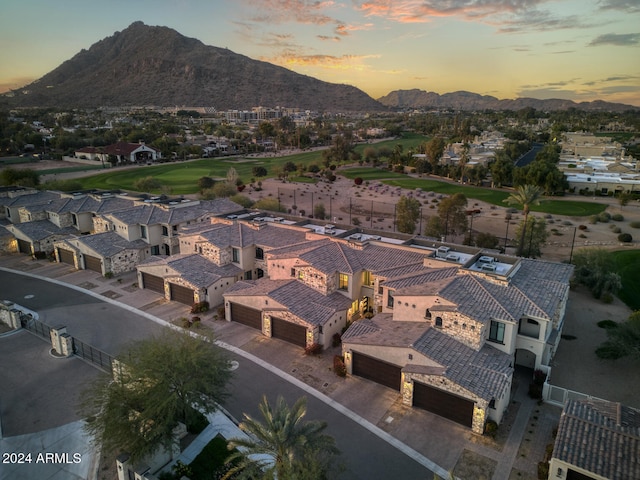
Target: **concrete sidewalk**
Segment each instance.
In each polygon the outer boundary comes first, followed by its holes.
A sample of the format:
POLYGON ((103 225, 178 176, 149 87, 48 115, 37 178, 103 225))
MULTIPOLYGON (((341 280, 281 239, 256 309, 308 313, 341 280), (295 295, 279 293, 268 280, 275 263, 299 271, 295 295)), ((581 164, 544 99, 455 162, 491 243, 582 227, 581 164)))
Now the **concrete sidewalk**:
MULTIPOLYGON (((552 429, 557 425, 560 409, 539 405, 527 396, 529 381, 526 377, 514 382, 511 409, 516 410, 511 423, 500 426, 504 438, 493 441, 484 437, 479 437, 460 425, 422 410, 404 406, 398 392, 358 377, 339 378, 332 371, 333 356, 340 353, 340 348, 330 348, 316 356, 306 356, 300 348, 282 341, 266 338, 256 331, 237 323, 214 320, 215 309, 201 316, 203 328, 212 329, 219 340, 253 356, 291 376, 367 421, 390 436, 393 442, 404 445, 437 467, 439 473, 455 470, 456 476, 463 479, 506 480, 515 468, 518 479, 537 479, 537 463, 543 459, 545 446, 549 443, 552 429)), ((77 271, 67 265, 54 263, 43 260, 35 261, 20 255, 0 256, 0 266, 60 281, 83 288, 176 325, 181 317, 189 317, 189 307, 175 302, 167 302, 159 293, 138 289, 136 275, 132 273, 107 280, 87 270, 77 271)))

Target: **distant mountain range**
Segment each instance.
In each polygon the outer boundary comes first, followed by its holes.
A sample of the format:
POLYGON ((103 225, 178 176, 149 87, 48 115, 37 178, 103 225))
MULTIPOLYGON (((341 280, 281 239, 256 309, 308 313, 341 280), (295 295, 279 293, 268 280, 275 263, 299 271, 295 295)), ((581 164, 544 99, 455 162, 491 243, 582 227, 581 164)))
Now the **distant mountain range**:
POLYGON ((510 110, 532 107, 538 110, 561 110, 573 107, 586 110, 621 111, 638 107, 599 101, 577 103, 567 100, 540 100, 529 98, 501 100, 468 92, 455 92, 442 95, 417 89, 394 91, 376 101, 364 92, 353 86, 329 83, 265 62, 254 60, 226 49, 205 45, 197 39, 188 38, 167 27, 149 26, 135 21, 126 29, 96 43, 87 50, 83 50, 41 78, 26 86, 0 96, 0 106, 26 107, 90 108, 106 106, 214 107, 219 110, 282 106, 322 112, 370 112, 401 109, 510 110))
POLYGON ((547 99, 543 100, 531 98, 505 99, 501 100, 493 96, 481 95, 465 91, 452 92, 441 95, 436 93, 417 89, 410 90, 396 90, 377 100, 387 107, 395 109, 449 109, 465 111, 494 110, 511 110, 515 111, 525 108, 532 108, 543 111, 565 110, 572 108, 589 111, 606 111, 619 112, 629 110, 640 110, 640 108, 635 106, 601 101, 583 102, 577 103, 570 100, 556 99, 547 99))
POLYGON ((363 91, 352 86, 327 83, 266 62, 258 61, 225 49, 205 45, 198 40, 186 37, 167 27, 148 26, 136 21, 126 29, 96 43, 87 50, 83 50, 40 79, 20 89, 4 95, 4 99, 12 106, 92 107, 133 105, 176 106, 214 106, 217 110, 248 109, 255 106, 277 106, 335 112, 387 110, 363 91))

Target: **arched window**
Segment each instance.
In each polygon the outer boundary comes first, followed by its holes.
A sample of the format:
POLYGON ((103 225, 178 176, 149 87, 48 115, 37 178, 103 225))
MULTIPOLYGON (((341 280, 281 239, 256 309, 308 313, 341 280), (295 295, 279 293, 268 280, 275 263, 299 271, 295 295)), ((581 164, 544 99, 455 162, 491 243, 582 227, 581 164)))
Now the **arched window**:
POLYGON ((438 327, 442 327, 443 321, 444 320, 440 317, 436 317, 435 322, 435 326, 438 327))
POLYGON ((425 316, 426 319, 430 320, 432 317, 432 315, 429 309, 426 309, 425 316))

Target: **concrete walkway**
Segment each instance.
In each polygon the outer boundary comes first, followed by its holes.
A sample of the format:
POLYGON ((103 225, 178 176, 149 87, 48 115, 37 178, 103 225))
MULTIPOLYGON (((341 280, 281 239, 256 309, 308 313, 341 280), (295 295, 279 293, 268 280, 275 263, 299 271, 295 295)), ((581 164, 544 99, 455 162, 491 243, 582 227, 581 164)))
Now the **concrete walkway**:
MULTIPOLYGON (((203 327, 212 329, 221 343, 237 353, 262 364, 288 381, 297 383, 307 391, 368 427, 373 432, 444 478, 455 469, 465 450, 472 452, 496 464, 489 476, 470 475, 460 478, 505 480, 510 477, 512 468, 516 468, 522 473, 518 478, 525 480, 537 478, 537 462, 542 460, 544 448, 549 441, 546 437, 557 423, 560 411, 546 415, 540 414, 534 429, 530 425, 530 417, 537 407, 536 402, 527 397, 528 379, 520 381, 512 393, 512 399, 519 407, 508 436, 504 444, 482 442, 466 428, 425 411, 402 405, 397 392, 357 377, 339 378, 331 370, 333 355, 341 352, 339 348, 329 349, 317 356, 306 356, 300 348, 278 340, 268 339, 255 330, 236 323, 214 320, 215 310, 206 315, 201 315, 203 327), (534 432, 528 442, 528 455, 524 457, 517 456, 521 445, 530 430, 534 432)), ((137 289, 135 272, 112 279, 105 279, 89 271, 75 271, 67 265, 33 260, 21 255, 0 256, 0 267, 48 278, 83 289, 112 303, 121 303, 124 307, 162 324, 176 323, 180 317, 190 317, 188 306, 166 301, 158 293, 137 289)), ((191 458, 198 446, 206 444, 216 434, 209 428, 201 440, 183 453, 191 458)))

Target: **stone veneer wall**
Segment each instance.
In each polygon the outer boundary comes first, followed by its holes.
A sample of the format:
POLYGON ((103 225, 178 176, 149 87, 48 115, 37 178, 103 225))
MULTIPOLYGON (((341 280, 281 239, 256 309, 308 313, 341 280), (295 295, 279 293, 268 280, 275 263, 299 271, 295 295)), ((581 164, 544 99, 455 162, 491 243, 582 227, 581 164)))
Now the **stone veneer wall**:
POLYGON ((18 245, 16 240, 11 236, 6 236, 0 237, 0 254, 17 253, 18 251, 18 245))
POLYGON ((30 212, 25 208, 23 207, 19 209, 19 217, 20 223, 25 223, 33 221, 43 220, 47 220, 47 215, 45 211, 30 212))
POLYGON ((459 396, 467 399, 475 403, 474 408, 472 426, 472 432, 479 434, 483 434, 487 416, 488 401, 480 398, 460 386, 441 376, 435 375, 426 375, 413 373, 409 374, 402 373, 402 394, 403 404, 413 406, 413 380, 459 396))
POLYGON ((443 324, 441 330, 446 334, 454 338, 464 344, 477 351, 484 346, 487 326, 458 312, 440 311, 432 311, 431 325, 435 327, 435 320, 439 315, 443 320, 443 324))
POLYGON ((127 249, 109 258, 103 260, 105 267, 105 272, 111 272, 115 275, 132 271, 135 271, 138 264, 147 257, 145 249, 137 250, 127 249))

